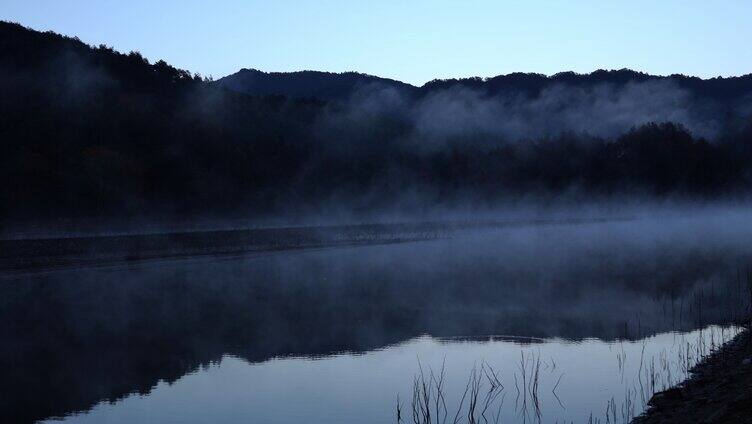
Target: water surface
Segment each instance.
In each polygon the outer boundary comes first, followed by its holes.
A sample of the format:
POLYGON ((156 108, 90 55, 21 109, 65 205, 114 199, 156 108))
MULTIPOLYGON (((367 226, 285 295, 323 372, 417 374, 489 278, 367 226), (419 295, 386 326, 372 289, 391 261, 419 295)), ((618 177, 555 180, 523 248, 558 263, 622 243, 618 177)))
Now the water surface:
POLYGON ((447 408, 452 415, 473 367, 491 366, 504 384, 502 415, 505 421, 581 422, 617 407, 619 419, 638 413, 651 393, 685 378, 687 365, 732 336, 736 329, 723 327, 745 313, 748 304, 744 264, 749 263, 751 230, 743 213, 728 213, 622 221, 530 226, 467 232, 445 240, 149 263, 139 265, 74 269, 26 275, 11 275, 0 278, 0 316, 5 324, 1 330, 2 416, 19 423, 61 419, 70 422, 394 422, 398 394, 408 422, 414 376, 420 371, 445 369, 447 408), (526 375, 539 362, 537 405, 529 390, 521 390, 523 361, 526 375))

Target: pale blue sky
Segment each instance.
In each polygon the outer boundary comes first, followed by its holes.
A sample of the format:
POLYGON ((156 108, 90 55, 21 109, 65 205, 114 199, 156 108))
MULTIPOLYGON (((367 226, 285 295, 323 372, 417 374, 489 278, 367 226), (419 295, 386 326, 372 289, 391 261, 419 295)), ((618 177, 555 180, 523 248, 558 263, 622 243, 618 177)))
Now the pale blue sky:
POLYGON ((691 0, 627 1, 367 1, 323 0, 229 1, 77 0, 2 0, 0 19, 14 21, 33 28, 75 35, 90 44, 109 44, 122 51, 138 50, 152 61, 162 59, 178 67, 218 78, 244 67, 272 71, 312 69, 338 72, 352 70, 420 84, 435 78, 495 75, 518 71, 550 74, 566 70, 589 72, 599 68, 616 69, 625 67, 657 74, 682 73, 704 77, 738 75, 752 73, 752 1, 695 1, 691 0))

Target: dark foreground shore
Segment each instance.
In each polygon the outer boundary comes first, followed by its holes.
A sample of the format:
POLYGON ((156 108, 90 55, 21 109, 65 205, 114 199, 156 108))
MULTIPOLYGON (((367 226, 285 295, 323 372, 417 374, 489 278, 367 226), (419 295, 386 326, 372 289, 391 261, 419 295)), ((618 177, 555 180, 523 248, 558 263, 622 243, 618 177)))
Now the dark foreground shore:
POLYGON ((733 340, 696 366, 692 371, 692 377, 678 387, 655 394, 649 403, 650 407, 644 414, 633 420, 633 424, 674 423, 752 423, 752 338, 749 327, 733 340))

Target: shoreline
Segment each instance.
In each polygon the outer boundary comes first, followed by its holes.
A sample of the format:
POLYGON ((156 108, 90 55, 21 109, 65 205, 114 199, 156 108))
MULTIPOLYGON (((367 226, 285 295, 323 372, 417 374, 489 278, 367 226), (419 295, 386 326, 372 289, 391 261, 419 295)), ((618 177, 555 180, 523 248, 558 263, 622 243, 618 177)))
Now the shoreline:
POLYGON ((649 408, 633 420, 631 424, 678 423, 752 423, 752 337, 748 320, 746 328, 732 340, 704 359, 691 370, 691 377, 676 387, 654 394, 648 403, 649 408))
POLYGON ((549 225, 575 225, 607 222, 617 220, 593 219, 569 219, 563 220, 489 221, 457 221, 297 227, 261 228, 133 234, 121 234, 39 238, 0 239, 0 275, 28 272, 39 272, 63 269, 137 263, 152 260, 179 259, 199 257, 242 255, 296 250, 375 245, 437 240, 452 237, 462 232, 488 228, 497 229, 549 225))

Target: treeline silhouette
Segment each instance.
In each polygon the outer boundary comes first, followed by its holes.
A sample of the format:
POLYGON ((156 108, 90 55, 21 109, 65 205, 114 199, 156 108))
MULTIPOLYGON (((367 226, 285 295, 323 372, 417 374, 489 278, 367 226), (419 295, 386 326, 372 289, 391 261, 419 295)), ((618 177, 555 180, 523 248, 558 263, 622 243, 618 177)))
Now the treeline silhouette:
MULTIPOLYGON (((551 136, 511 141, 499 135, 467 131, 431 148, 409 141, 415 125, 399 111, 372 112, 367 105, 321 98, 298 98, 275 95, 251 95, 234 91, 199 75, 175 68, 162 61, 151 64, 137 52, 122 54, 107 46, 91 47, 76 39, 0 22, 0 164, 2 216, 7 219, 25 219, 155 214, 211 214, 236 213, 265 214, 335 205, 370 210, 395 206, 489 204, 516 197, 556 195, 564 190, 600 197, 628 193, 714 197, 745 193, 751 187, 752 127, 749 120, 729 119, 716 139, 709 141, 672 122, 648 123, 611 138, 570 131, 551 136)), ((716 102, 733 97, 734 104, 744 100, 750 77, 704 80, 683 77, 694 90, 716 102)), ((449 84, 499 86, 517 81, 533 90, 543 76, 514 74, 489 80, 433 81, 417 91, 449 84)), ((601 72, 588 78, 625 78, 643 75, 629 71, 601 72)), ((558 78, 584 79, 573 74, 559 74, 558 78)))
POLYGON ((547 76, 542 74, 517 72, 488 78, 473 77, 469 78, 435 79, 419 87, 390 79, 354 72, 336 73, 316 71, 280 72, 264 72, 257 69, 244 69, 217 80, 218 85, 241 93, 257 95, 281 95, 293 98, 317 98, 329 100, 346 99, 360 88, 375 83, 402 91, 410 96, 421 97, 437 91, 461 87, 478 91, 486 95, 493 96, 513 92, 533 96, 539 95, 546 89, 559 84, 564 84, 575 87, 589 87, 601 84, 621 84, 666 81, 699 96, 723 102, 749 101, 748 95, 752 90, 752 74, 736 77, 725 78, 721 77, 706 79, 678 74, 667 76, 658 76, 626 69, 614 70, 598 70, 588 74, 580 74, 569 71, 547 76))

